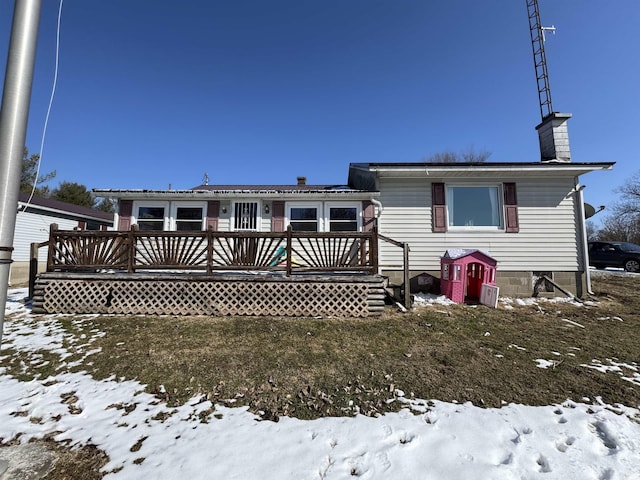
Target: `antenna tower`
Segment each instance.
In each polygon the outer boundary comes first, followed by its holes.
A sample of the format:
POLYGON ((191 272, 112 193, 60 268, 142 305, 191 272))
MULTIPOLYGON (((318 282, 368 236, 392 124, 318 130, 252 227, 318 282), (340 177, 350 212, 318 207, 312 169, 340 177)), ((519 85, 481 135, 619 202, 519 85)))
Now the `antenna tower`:
POLYGON ((526 0, 528 13, 530 31, 538 91, 540 110, 542 119, 553 113, 551 94, 544 44, 545 40, 545 31, 550 31, 555 34, 555 27, 542 27, 540 19, 538 0, 526 0))

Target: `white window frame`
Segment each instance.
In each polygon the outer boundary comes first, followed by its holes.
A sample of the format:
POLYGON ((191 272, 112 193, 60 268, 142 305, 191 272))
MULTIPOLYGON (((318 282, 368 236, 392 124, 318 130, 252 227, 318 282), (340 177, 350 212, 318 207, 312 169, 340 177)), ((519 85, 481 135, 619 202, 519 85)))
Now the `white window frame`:
POLYGON ((488 182, 486 183, 449 183, 445 184, 445 196, 447 231, 487 231, 496 232, 505 230, 503 188, 501 183, 488 182), (497 189, 497 206, 498 226, 486 225, 451 225, 450 210, 456 207, 453 200, 450 189, 455 188, 466 188, 471 188, 475 187, 486 188, 492 187, 497 189))
POLYGON ((291 220, 291 209, 296 208, 316 208, 317 212, 317 232, 324 232, 324 221, 325 223, 324 215, 323 202, 285 202, 285 227, 289 227, 291 220))
POLYGON ((132 223, 138 224, 139 218, 139 208, 157 208, 161 207, 164 208, 164 218, 162 226, 162 231, 167 231, 170 224, 170 218, 169 220, 170 210, 170 202, 166 201, 134 201, 132 208, 132 223))
POLYGON ((247 199, 239 198, 230 200, 229 207, 229 230, 232 231, 258 232, 262 232, 262 227, 263 205, 261 200, 253 198, 247 199), (235 207, 236 203, 257 203, 256 220, 256 230, 248 229, 236 229, 235 226, 236 215, 235 214, 235 207))
POLYGON ((362 202, 326 202, 324 205, 324 214, 323 219, 325 227, 323 231, 330 232, 330 208, 356 208, 356 216, 357 228, 356 232, 362 232, 362 202))
POLYGON ((178 208, 201 208, 202 212, 202 216, 200 228, 200 231, 204 230, 205 228, 207 213, 207 206, 206 202, 186 201, 175 201, 171 203, 169 223, 169 229, 172 231, 177 231, 177 212, 178 208))

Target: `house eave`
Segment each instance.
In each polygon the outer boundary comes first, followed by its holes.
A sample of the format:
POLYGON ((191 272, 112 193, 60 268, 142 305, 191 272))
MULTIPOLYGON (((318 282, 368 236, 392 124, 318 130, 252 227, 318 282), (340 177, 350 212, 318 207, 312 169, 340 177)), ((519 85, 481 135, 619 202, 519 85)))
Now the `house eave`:
POLYGON ((107 219, 102 217, 83 214, 44 206, 35 204, 27 204, 20 201, 18 204, 18 210, 20 211, 24 210, 28 212, 38 213, 38 211, 50 213, 55 216, 60 215, 76 218, 80 220, 86 220, 95 221, 107 225, 113 225, 113 218, 107 219))
MULTIPOLYGON (((485 177, 500 175, 504 177, 518 177, 524 174, 538 176, 577 176, 594 171, 611 170, 616 162, 588 163, 558 163, 550 162, 544 163, 537 162, 533 163, 490 163, 453 164, 415 163, 370 163, 364 168, 371 172, 375 172, 378 176, 395 177, 417 176, 430 177, 460 177, 464 176, 485 177)), ((357 168, 363 168, 360 164, 357 168)))
POLYGON ((265 200, 286 200, 290 199, 301 200, 316 200, 320 199, 335 200, 347 199, 354 200, 365 200, 379 196, 379 192, 356 190, 289 190, 285 191, 277 190, 152 190, 128 190, 106 189, 94 189, 93 193, 97 196, 130 200, 148 199, 161 200, 212 200, 242 198, 246 199, 253 198, 265 200))

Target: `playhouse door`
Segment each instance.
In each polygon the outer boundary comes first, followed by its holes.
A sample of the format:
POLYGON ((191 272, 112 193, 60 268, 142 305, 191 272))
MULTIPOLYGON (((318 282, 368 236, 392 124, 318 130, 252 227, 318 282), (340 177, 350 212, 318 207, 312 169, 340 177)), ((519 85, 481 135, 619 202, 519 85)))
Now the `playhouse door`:
POLYGON ((485 266, 480 263, 470 263, 467 267, 467 297, 474 298, 480 298, 481 288, 483 282, 484 276, 484 270, 485 266))

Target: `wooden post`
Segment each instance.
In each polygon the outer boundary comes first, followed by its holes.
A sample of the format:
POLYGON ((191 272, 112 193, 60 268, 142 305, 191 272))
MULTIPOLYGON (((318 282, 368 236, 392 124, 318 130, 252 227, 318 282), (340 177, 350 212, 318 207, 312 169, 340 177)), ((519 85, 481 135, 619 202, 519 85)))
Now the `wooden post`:
POLYGON ((378 262, 378 240, 379 242, 377 228, 374 224, 371 232, 370 241, 370 259, 371 271, 370 269, 372 275, 376 275, 378 272, 379 263, 378 262))
POLYGON ((32 299, 34 294, 36 277, 38 272, 38 251, 39 243, 30 243, 30 254, 29 273, 28 294, 28 298, 32 299))
POLYGON ((54 264, 54 260, 56 241, 54 237, 55 233, 58 229, 58 225, 54 223, 50 224, 49 247, 48 246, 47 264, 46 271, 49 272, 53 271, 54 264))
POLYGON ((213 232, 214 228, 212 224, 207 229, 207 266, 206 268, 207 274, 212 275, 213 251, 213 232))
POLYGON ((138 229, 137 224, 132 224, 130 229, 128 233, 128 242, 129 246, 128 255, 128 273, 134 273, 135 269, 134 262, 135 264, 135 250, 136 252, 135 243, 135 233, 138 229))
POLYGON ((287 233, 286 237, 287 241, 286 252, 286 276, 291 276, 292 270, 292 228, 290 224, 287 228, 287 233))
POLYGON ((404 278, 404 304, 405 308, 410 309, 411 307, 410 278, 409 277, 409 247, 408 243, 403 243, 403 254, 404 262, 403 260, 404 278))

